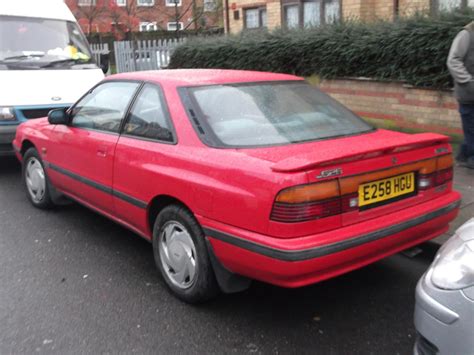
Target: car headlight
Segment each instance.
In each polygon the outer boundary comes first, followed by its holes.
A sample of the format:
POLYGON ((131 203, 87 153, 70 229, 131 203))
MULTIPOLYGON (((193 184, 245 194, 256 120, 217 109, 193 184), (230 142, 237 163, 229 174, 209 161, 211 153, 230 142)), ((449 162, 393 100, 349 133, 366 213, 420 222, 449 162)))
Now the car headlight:
POLYGON ((11 121, 16 120, 15 114, 12 108, 10 107, 1 107, 0 105, 0 121, 11 121))
POLYGON ((456 231, 456 234, 443 245, 436 256, 432 268, 431 280, 438 288, 451 290, 462 289, 470 286, 474 286, 474 218, 473 218, 456 231))

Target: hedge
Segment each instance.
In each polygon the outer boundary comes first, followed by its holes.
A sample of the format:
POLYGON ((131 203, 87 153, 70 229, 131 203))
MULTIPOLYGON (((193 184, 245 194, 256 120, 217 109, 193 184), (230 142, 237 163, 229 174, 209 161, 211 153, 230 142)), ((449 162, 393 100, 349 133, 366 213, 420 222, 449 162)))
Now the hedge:
POLYGON ((300 76, 318 75, 322 78, 365 77, 381 80, 402 81, 416 86, 440 88, 447 88, 451 86, 451 79, 446 67, 446 60, 452 40, 461 29, 474 18, 474 11, 467 11, 444 14, 434 17, 420 15, 391 22, 362 23, 354 21, 347 21, 314 29, 289 31, 279 30, 272 32, 244 32, 239 35, 192 39, 177 48, 171 58, 169 68, 212 68, 256 70, 296 74, 300 76))

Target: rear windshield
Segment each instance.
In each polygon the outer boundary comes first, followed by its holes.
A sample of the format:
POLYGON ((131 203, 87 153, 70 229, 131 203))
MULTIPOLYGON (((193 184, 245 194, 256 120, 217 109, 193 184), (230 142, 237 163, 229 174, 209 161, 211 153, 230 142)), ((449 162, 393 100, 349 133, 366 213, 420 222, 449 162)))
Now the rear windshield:
POLYGON ((373 130, 371 126, 340 104, 328 96, 305 82, 277 82, 273 83, 259 83, 228 85, 218 85, 190 88, 188 90, 193 105, 196 109, 197 117, 193 117, 193 122, 200 133, 204 133, 206 143, 219 147, 244 147, 267 146, 289 144, 364 133, 373 130))

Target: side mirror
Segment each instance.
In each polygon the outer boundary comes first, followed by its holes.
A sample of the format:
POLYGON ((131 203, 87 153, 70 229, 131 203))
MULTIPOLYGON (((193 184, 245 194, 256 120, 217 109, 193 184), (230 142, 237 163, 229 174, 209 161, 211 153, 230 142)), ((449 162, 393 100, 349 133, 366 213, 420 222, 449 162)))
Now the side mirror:
POLYGON ((58 124, 65 125, 69 124, 69 116, 65 109, 55 109, 48 112, 48 122, 51 124, 57 125, 58 124))
POLYGON ((100 54, 100 67, 102 70, 105 75, 107 73, 109 69, 109 65, 110 57, 108 53, 106 54, 100 54))

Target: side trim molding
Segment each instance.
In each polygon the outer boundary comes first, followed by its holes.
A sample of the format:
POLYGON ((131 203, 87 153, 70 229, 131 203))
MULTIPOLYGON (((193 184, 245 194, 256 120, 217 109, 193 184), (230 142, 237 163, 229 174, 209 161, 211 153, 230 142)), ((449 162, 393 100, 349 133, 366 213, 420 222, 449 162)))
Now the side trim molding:
POLYGON ((112 189, 112 188, 96 182, 92 180, 79 175, 68 170, 51 163, 43 161, 44 165, 48 168, 82 183, 92 187, 98 190, 103 192, 114 196, 118 198, 139 208, 146 209, 147 203, 131 196, 116 190, 112 189))
POLYGON ((444 207, 429 213, 407 221, 393 225, 387 228, 375 231, 346 240, 313 248, 300 250, 285 250, 274 248, 254 242, 235 236, 210 228, 204 228, 205 235, 261 255, 280 260, 289 262, 302 261, 321 257, 336 253, 384 238, 419 225, 446 214, 460 207, 461 201, 459 200, 444 207))

